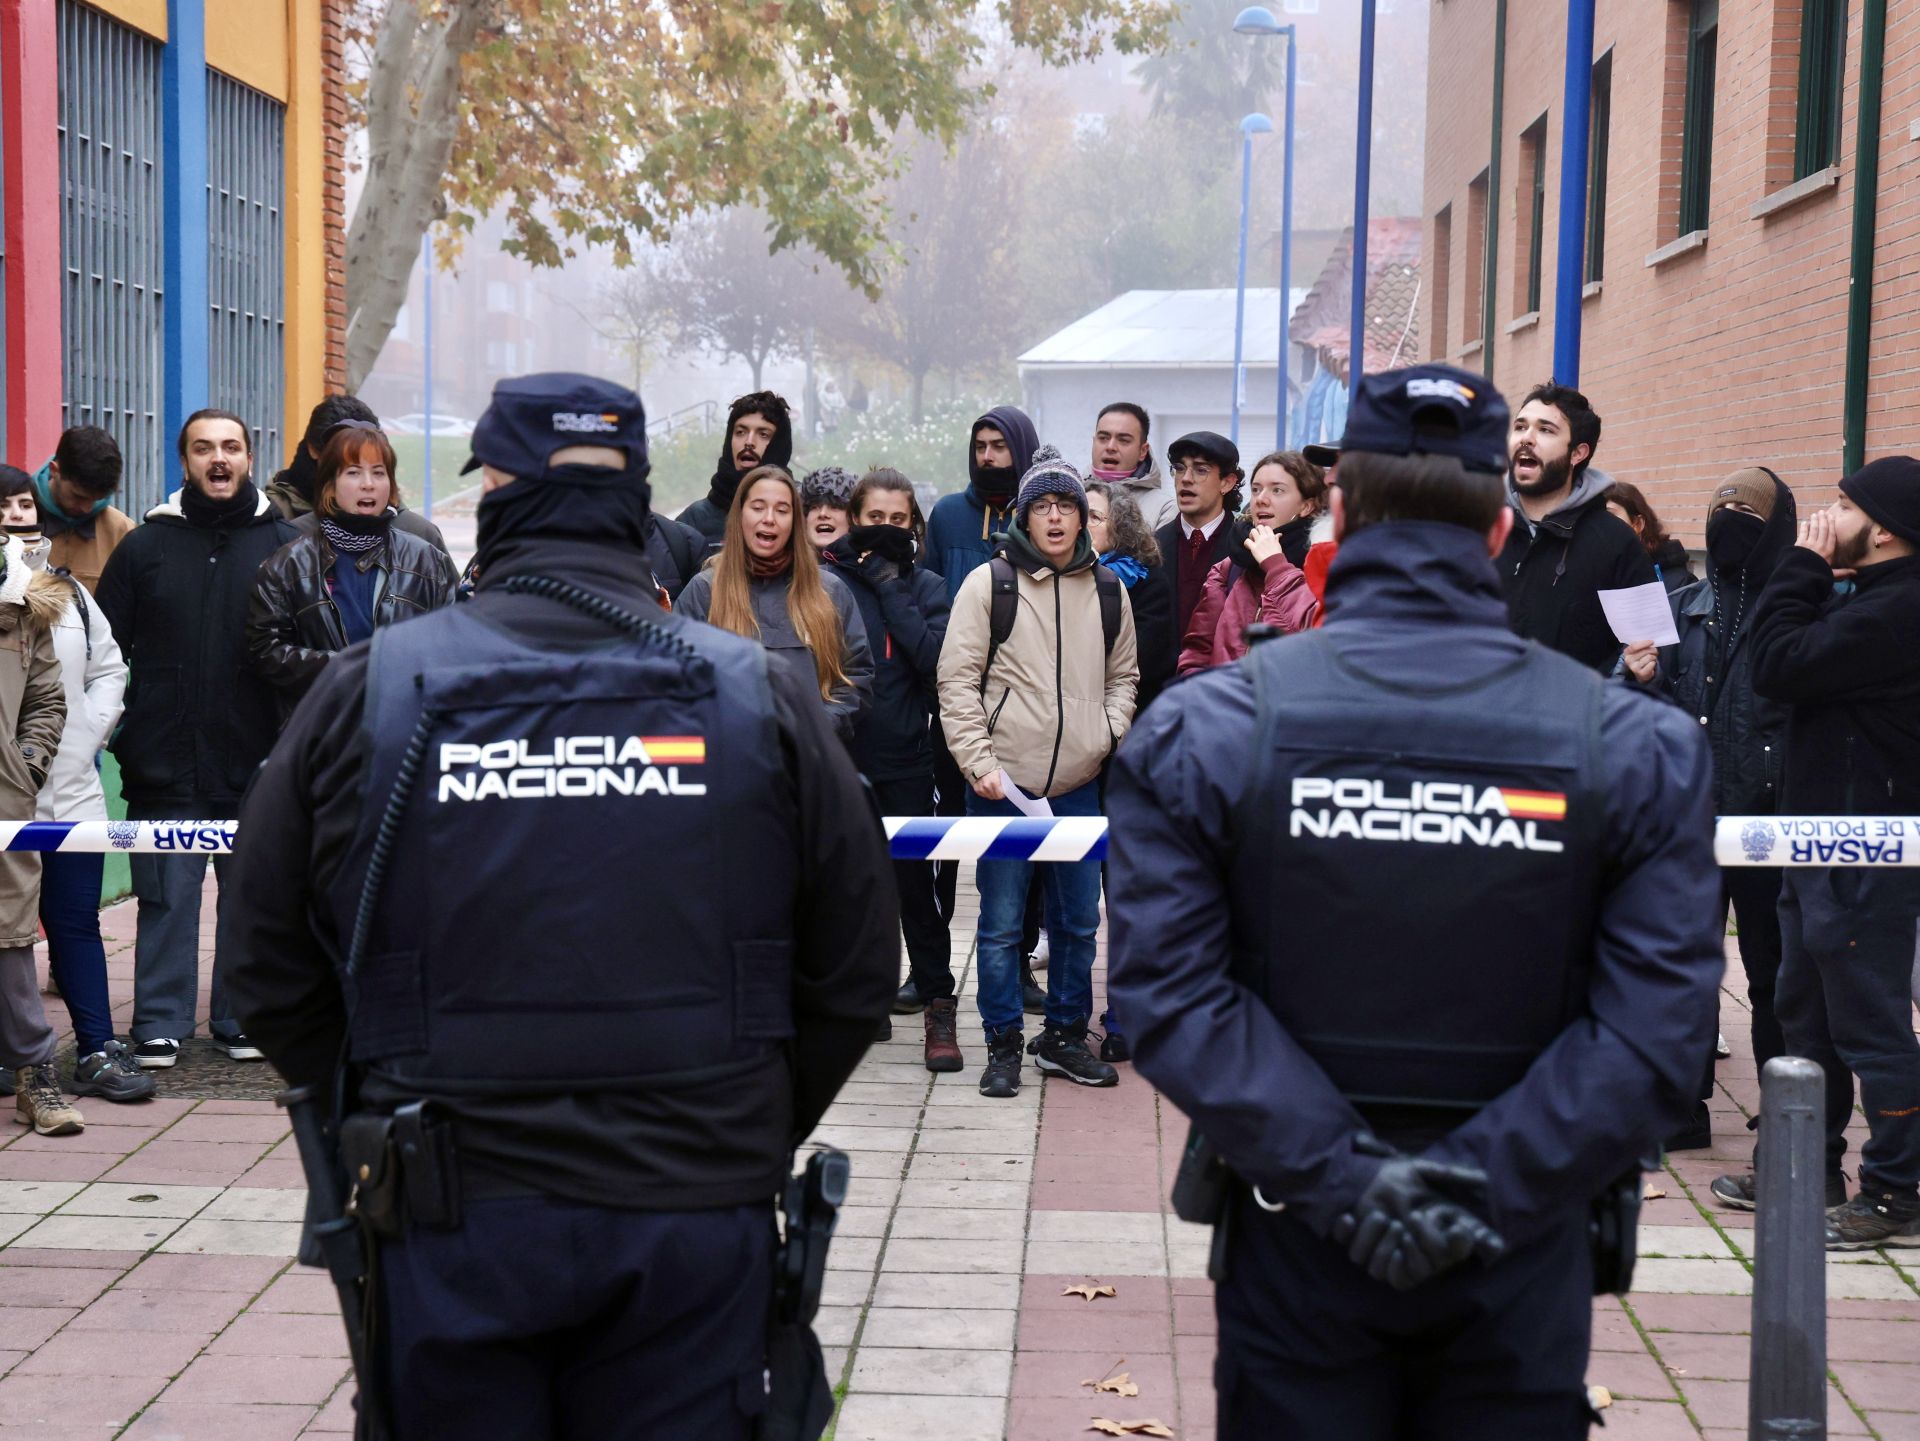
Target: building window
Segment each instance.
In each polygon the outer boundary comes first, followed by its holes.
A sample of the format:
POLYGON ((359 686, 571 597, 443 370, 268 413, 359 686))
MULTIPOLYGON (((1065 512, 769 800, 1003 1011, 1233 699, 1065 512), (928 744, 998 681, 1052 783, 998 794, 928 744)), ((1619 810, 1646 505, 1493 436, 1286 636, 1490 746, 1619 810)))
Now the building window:
POLYGON ((513 286, 507 282, 498 280, 489 280, 486 286, 486 307, 488 312, 496 314, 514 314, 517 308, 515 295, 513 286))
POLYGON ((1543 115, 1521 135, 1521 172, 1517 189, 1519 234, 1516 272, 1524 287, 1515 297, 1519 314, 1538 313, 1541 301, 1546 205, 1546 172, 1547 118, 1543 115))
POLYGON ((1678 233, 1683 236, 1707 228, 1709 216, 1719 13, 1719 0, 1689 0, 1686 57, 1686 81, 1678 233))
POLYGON ((1611 51, 1594 64, 1591 94, 1589 159, 1589 183, 1586 242, 1585 281, 1590 284, 1603 280, 1605 256, 1605 233, 1611 104, 1611 55, 1611 51))
POLYGON ((1284 10, 1289 14, 1318 14, 1320 10, 1320 0, 1285 0, 1284 10))
POLYGON ((1466 266, 1464 278, 1463 344, 1484 340, 1485 286, 1491 242, 1491 231, 1487 221, 1488 172, 1484 170, 1469 185, 1467 214, 1463 250, 1466 266))
POLYGON ((1799 180, 1837 163, 1841 120, 1847 16, 1846 0, 1803 0, 1796 116, 1794 179, 1799 180))
POLYGON ((1442 361, 1448 358, 1448 310, 1450 295, 1451 242, 1452 213, 1449 205, 1440 210, 1435 217, 1431 269, 1433 283, 1430 333, 1432 337, 1431 358, 1442 361))
POLYGON ((241 415, 253 434, 256 455, 281 455, 284 400, 284 242, 283 213, 285 109, 279 102, 217 72, 208 71, 208 200, 209 396, 211 403, 241 415))

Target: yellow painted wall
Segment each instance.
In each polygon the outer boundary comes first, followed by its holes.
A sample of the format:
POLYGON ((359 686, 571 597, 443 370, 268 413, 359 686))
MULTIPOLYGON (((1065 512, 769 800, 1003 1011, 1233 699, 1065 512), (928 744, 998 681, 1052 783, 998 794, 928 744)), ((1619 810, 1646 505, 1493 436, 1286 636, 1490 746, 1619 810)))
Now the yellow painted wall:
POLYGON ((326 265, 323 193, 325 170, 322 66, 322 0, 220 0, 224 5, 253 4, 281 9, 285 38, 291 44, 285 136, 285 366, 285 434, 290 449, 304 433, 308 412, 325 395, 326 265))
MULTIPOLYGON (((208 66, 283 102, 289 101, 289 41, 294 5, 287 0, 205 0, 205 50, 208 66)), ((313 53, 317 58, 319 33, 316 28, 313 53)))
POLYGON ((163 42, 168 36, 167 13, 167 0, 87 0, 97 9, 163 42))

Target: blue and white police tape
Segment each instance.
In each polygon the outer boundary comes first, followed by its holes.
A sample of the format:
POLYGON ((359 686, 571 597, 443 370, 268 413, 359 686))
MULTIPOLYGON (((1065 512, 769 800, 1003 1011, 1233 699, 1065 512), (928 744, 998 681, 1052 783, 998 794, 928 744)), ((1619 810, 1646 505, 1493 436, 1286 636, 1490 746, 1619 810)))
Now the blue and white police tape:
MULTIPOLYGON (((1920 817, 1719 817, 1714 851, 1721 866, 1920 868, 1920 817)), ((965 861, 1011 859, 1058 863, 1106 858, 1108 822, 1102 817, 1042 818, 984 818, 889 817, 884 822, 895 859, 965 861)), ((231 852, 238 825, 232 820, 0 823, 0 848, 10 851, 167 854, 231 852)), ((1396 834, 1377 839, 1421 841, 1425 836, 1396 834)), ((1503 843, 1490 832, 1491 845, 1503 843)))

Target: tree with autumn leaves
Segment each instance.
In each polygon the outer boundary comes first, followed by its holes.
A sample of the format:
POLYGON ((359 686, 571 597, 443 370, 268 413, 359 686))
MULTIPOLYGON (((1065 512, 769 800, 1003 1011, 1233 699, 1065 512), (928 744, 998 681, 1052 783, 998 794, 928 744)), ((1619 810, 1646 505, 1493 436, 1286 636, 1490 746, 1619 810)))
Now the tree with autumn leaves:
POLYGON ((347 232, 346 266, 348 383, 356 387, 371 369, 403 304, 422 238, 437 221, 443 258, 453 254, 481 217, 499 210, 508 222, 506 249, 537 264, 559 265, 585 247, 604 246, 624 265, 641 242, 663 242, 695 215, 747 204, 765 214, 771 247, 806 246, 871 296, 900 259, 883 197, 897 167, 896 136, 906 129, 946 147, 960 142, 975 106, 991 92, 969 81, 989 43, 1007 43, 1050 64, 1072 64, 1109 46, 1133 54, 1160 42, 1174 7, 1170 0, 989 0, 975 7, 933 0, 361 0, 351 23, 366 66, 347 91, 368 139, 365 184, 347 232))

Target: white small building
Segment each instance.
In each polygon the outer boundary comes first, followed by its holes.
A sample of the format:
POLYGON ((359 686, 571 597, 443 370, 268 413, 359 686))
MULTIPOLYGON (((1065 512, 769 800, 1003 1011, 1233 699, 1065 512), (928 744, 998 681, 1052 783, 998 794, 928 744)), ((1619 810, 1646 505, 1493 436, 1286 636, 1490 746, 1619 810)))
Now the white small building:
MULTIPOLYGON (((1027 408, 1042 441, 1054 444, 1076 467, 1087 464, 1096 419, 1104 407, 1121 400, 1135 402, 1149 411, 1156 455, 1177 436, 1200 429, 1231 435, 1236 290, 1229 289, 1137 290, 1125 293, 1028 350, 1017 360, 1027 408)), ((1279 290, 1273 287, 1247 289, 1239 450, 1249 460, 1273 448, 1277 406, 1276 367, 1279 321, 1279 290)), ((1296 375, 1291 406, 1299 406, 1305 373, 1296 375)), ((1296 287, 1293 298, 1296 307, 1307 292, 1296 287)))

